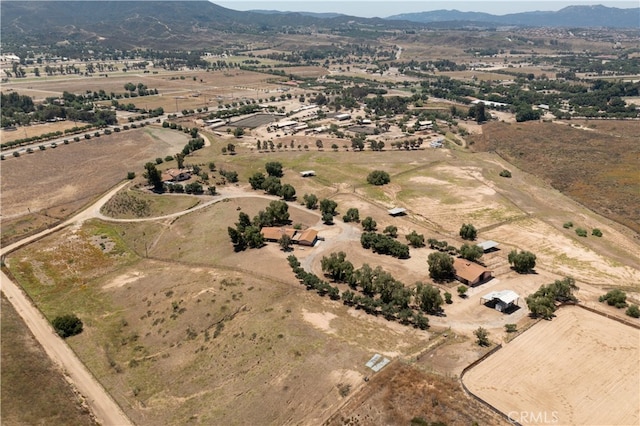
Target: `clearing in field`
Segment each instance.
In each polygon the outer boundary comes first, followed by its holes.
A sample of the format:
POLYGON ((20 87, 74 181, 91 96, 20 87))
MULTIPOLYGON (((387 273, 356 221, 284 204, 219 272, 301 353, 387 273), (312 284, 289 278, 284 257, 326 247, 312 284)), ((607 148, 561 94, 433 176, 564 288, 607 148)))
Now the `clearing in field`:
POLYGON ((532 424, 548 422, 555 418, 555 424, 610 425, 624 425, 639 424, 640 395, 637 390, 640 379, 640 344, 640 331, 577 307, 562 307, 554 320, 541 322, 469 371, 463 380, 469 390, 521 423, 532 424))

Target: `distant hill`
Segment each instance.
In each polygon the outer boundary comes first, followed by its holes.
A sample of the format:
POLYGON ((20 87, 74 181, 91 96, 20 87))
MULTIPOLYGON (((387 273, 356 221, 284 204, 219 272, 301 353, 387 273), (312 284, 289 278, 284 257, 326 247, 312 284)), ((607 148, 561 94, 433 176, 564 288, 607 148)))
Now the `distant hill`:
POLYGON ((299 14, 303 16, 307 16, 322 19, 335 18, 343 16, 348 16, 343 14, 338 13, 334 13, 326 12, 328 13, 308 12, 301 11, 295 12, 286 11, 268 10, 249 10, 253 13, 268 14, 288 14, 295 13, 299 14))
POLYGON ((1 36, 3 43, 37 44, 61 41, 99 41, 101 44, 121 48, 149 47, 154 48, 170 48, 203 47, 219 40, 221 35, 232 33, 259 34, 292 29, 308 29, 315 26, 337 28, 354 26, 362 26, 375 29, 414 27, 422 25, 406 21, 389 21, 378 18, 359 18, 336 14, 323 14, 284 12, 270 13, 244 12, 228 9, 204 0, 182 1, 4 1, 0 2, 0 13, 2 17, 1 36))
POLYGON ((570 6, 557 11, 539 11, 518 13, 503 15, 495 15, 479 12, 463 12, 455 10, 439 10, 427 12, 408 13, 391 16, 385 19, 392 20, 406 20, 424 24, 458 21, 463 21, 474 23, 509 25, 541 27, 599 27, 622 28, 638 28, 640 24, 640 8, 623 9, 598 5, 592 6, 570 6))

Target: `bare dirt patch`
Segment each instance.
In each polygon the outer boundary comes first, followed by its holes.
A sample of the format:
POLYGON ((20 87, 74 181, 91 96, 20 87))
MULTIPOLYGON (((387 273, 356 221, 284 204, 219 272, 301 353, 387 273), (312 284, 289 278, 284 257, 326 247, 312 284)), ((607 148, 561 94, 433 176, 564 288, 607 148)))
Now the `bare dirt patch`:
POLYGON ((582 424, 586 425, 613 424, 626 425, 639 423, 640 395, 637 388, 640 377, 639 359, 640 355, 640 331, 577 307, 562 307, 553 321, 542 321, 471 370, 464 376, 464 382, 470 390, 498 408, 505 413, 519 413, 514 419, 524 424, 533 424, 522 413, 546 413, 546 418, 551 419, 555 413, 558 424, 582 424))

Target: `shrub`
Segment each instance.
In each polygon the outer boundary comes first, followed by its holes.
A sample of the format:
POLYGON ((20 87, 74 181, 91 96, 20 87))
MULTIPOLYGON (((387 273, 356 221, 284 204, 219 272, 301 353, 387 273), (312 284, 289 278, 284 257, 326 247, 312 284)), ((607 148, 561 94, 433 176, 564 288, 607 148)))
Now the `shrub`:
POLYGON ((576 228, 575 231, 576 234, 581 237, 587 237, 587 231, 585 229, 578 227, 580 228, 576 228))
POLYGON ((466 297, 466 292, 468 291, 468 287, 464 285, 459 285, 457 288, 458 295, 461 297, 466 297))
POLYGON ((424 247, 425 243, 424 235, 420 234, 418 234, 414 229, 411 233, 406 235, 405 237, 414 248, 424 247))
POLYGON ((498 174, 502 177, 511 178, 512 176, 511 172, 509 170, 505 169, 504 169, 498 174))
POLYGON ((83 328, 83 323, 75 314, 65 315, 56 317, 52 322, 52 324, 57 333, 62 337, 65 338, 76 335, 82 332, 83 328))
POLYGON ((14 151, 12 155, 17 158, 18 157, 20 157, 20 153, 18 151, 14 151))
POLYGON ((505 329, 507 333, 512 333, 517 331, 517 325, 515 324, 505 324, 505 329))
POLYGON ((563 223, 563 228, 568 229, 573 227, 573 223, 570 221, 563 223))
POLYGON ((474 335, 476 336, 477 340, 477 344, 481 346, 489 346, 490 343, 488 339, 488 334, 487 330, 481 327, 480 327, 474 331, 474 335))
POLYGON ((614 289, 599 298, 599 302, 606 302, 609 306, 614 306, 619 309, 627 307, 626 298, 626 293, 618 289, 614 289))
POLYGON ((637 305, 634 304, 629 306, 625 313, 627 313, 625 314, 634 318, 640 318, 640 309, 638 305, 637 305))
POLYGON ((164 162, 163 158, 159 157, 158 156, 155 160, 155 163, 158 165, 163 163, 164 162))
POLYGON ((603 234, 602 233, 600 229, 596 228, 595 227, 592 231, 592 235, 598 237, 602 237, 603 234))
POLYGON ((127 179, 131 180, 135 178, 135 172, 129 171, 127 174, 127 179))
POLYGON ((444 293, 445 303, 450 304, 452 304, 452 297, 451 293, 447 292, 444 293))

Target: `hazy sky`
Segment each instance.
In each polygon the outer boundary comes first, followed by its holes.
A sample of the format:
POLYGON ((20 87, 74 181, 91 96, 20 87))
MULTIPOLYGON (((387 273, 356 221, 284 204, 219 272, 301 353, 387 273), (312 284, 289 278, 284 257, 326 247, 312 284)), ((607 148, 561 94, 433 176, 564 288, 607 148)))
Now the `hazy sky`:
POLYGON ((483 0, 451 0, 447 1, 405 0, 398 1, 390 0, 383 1, 353 0, 346 1, 338 0, 300 0, 296 1, 262 0, 247 1, 243 0, 235 0, 217 1, 212 2, 230 9, 245 11, 255 9, 287 11, 333 12, 362 17, 385 17, 402 13, 429 11, 441 9, 467 11, 485 12, 497 15, 528 11, 554 11, 570 5, 591 5, 600 4, 611 7, 626 8, 638 7, 638 1, 617 1, 607 0, 583 1, 579 0, 573 1, 539 0, 540 1, 504 0, 487 1, 483 0))

